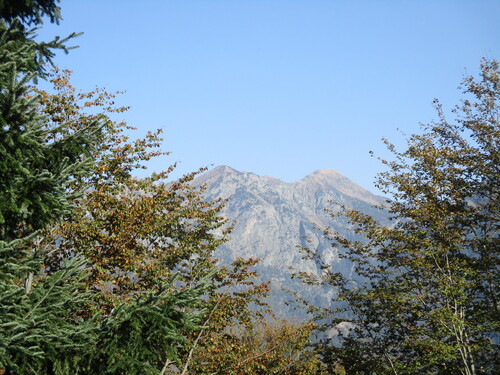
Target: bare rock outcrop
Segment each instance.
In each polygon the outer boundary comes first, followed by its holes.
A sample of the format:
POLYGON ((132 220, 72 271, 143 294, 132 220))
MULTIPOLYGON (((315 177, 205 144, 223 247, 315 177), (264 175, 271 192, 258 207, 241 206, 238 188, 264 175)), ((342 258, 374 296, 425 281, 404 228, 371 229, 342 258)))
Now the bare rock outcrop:
MULTIPOLYGON (((206 199, 224 198, 229 200, 222 214, 235 222, 232 240, 219 248, 217 256, 225 262, 229 262, 237 257, 257 257, 261 259, 258 270, 264 280, 272 280, 275 289, 285 288, 297 290, 308 299, 318 304, 327 305, 333 291, 316 289, 304 286, 295 280, 291 280, 290 265, 298 270, 316 273, 320 272, 312 262, 304 260, 298 246, 307 246, 319 249, 336 271, 349 275, 352 270, 352 264, 338 256, 341 249, 333 248, 323 235, 323 229, 329 228, 347 237, 353 237, 352 229, 344 218, 332 217, 326 212, 325 208, 335 209, 340 205, 367 213, 382 220, 388 215, 383 211, 372 206, 385 204, 384 198, 377 196, 362 188, 341 174, 331 169, 319 170, 296 182, 287 183, 273 177, 261 176, 248 172, 240 172, 226 166, 219 166, 207 172, 195 180, 196 185, 206 185, 206 199)), ((282 302, 287 297, 283 293, 276 291, 270 301, 277 311, 288 317, 293 314, 282 302)))

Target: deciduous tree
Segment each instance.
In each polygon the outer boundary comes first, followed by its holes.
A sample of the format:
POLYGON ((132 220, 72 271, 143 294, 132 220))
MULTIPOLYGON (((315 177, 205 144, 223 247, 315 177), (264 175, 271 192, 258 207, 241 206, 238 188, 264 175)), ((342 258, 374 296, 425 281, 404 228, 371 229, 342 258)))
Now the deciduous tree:
MULTIPOLYGON (((50 97, 39 91, 33 95, 30 86, 37 77, 46 78, 45 63, 51 60, 55 48, 66 48, 59 39, 48 44, 35 42, 31 32, 26 30, 21 20, 14 15, 0 23, 0 257, 0 371, 16 374, 158 374, 167 363, 178 361, 178 349, 187 344, 190 333, 199 329, 205 309, 202 303, 211 283, 212 270, 198 268, 196 276, 188 280, 185 275, 194 261, 206 258, 220 240, 211 232, 225 221, 217 216, 219 202, 206 203, 188 183, 192 174, 172 184, 161 183, 169 171, 141 179, 132 178, 131 171, 160 152, 152 150, 160 141, 158 134, 148 134, 145 139, 130 143, 107 114, 112 108, 103 108, 100 113, 82 114, 75 102, 83 97, 73 93, 62 78, 58 86, 68 94, 50 97)), ((106 101, 110 96, 103 92, 87 94, 85 105, 90 107, 106 101)), ((46 10, 36 9, 25 17, 36 23, 46 10)))
POLYGON ((267 320, 253 320, 246 325, 227 326, 223 331, 207 333, 207 341, 200 346, 200 350, 194 360, 192 366, 193 374, 208 374, 212 373, 225 374, 245 374, 252 375, 256 374, 303 375, 318 375, 327 373, 316 353, 308 347, 310 335, 315 325, 309 323, 292 323, 268 317, 267 320))
POLYGON ((439 103, 435 102, 439 118, 438 122, 422 126, 423 134, 413 135, 408 139, 408 147, 403 153, 387 142, 395 157, 395 161, 382 161, 389 169, 380 175, 378 186, 389 198, 386 207, 392 215, 393 223, 390 227, 381 226, 373 218, 356 211, 343 210, 353 225, 353 230, 365 238, 359 241, 348 240, 334 233, 329 236, 335 245, 344 249, 344 256, 355 262, 355 270, 363 281, 356 283, 326 267, 319 255, 310 250, 309 256, 317 261, 325 270, 319 282, 337 288, 336 312, 330 315, 331 322, 323 327, 339 336, 323 341, 324 357, 332 363, 339 362, 352 374, 492 374, 500 371, 498 359, 499 303, 498 272, 499 268, 500 178, 499 70, 497 61, 482 61, 480 80, 468 76, 463 80, 464 100, 454 109, 455 122, 448 122, 439 103), (334 340, 340 340, 340 345, 333 345, 334 340))
MULTIPOLYGON (((211 338, 236 327, 247 330, 258 320, 262 320, 267 306, 261 302, 269 290, 267 283, 256 283, 254 267, 256 259, 239 259, 227 266, 219 265, 213 254, 217 246, 225 240, 230 227, 223 229, 227 221, 218 215, 224 201, 207 202, 202 198, 203 189, 193 187, 191 182, 198 172, 190 174, 174 182, 165 181, 173 166, 162 172, 143 178, 137 178, 132 175, 133 169, 145 167, 149 159, 163 155, 158 149, 160 141, 158 133, 149 133, 145 138, 131 142, 125 132, 132 130, 125 124, 109 120, 104 123, 105 134, 94 153, 95 161, 91 175, 73 184, 73 189, 84 191, 70 217, 46 232, 44 246, 49 249, 45 264, 49 273, 57 271, 63 260, 79 254, 87 259, 86 269, 90 272, 86 282, 99 306, 91 304, 84 315, 91 316, 96 312, 113 319, 117 312, 126 306, 130 309, 147 296, 151 300, 152 293, 163 290, 167 284, 172 294, 197 288, 200 283, 205 283, 202 292, 181 307, 187 317, 191 313, 197 317, 196 323, 178 330, 177 344, 173 345, 170 334, 165 336, 164 343, 170 343, 173 355, 165 357, 161 352, 156 355, 140 356, 138 352, 147 350, 155 343, 146 341, 122 348, 116 342, 128 343, 128 340, 115 340, 114 351, 123 353, 120 357, 138 358, 149 363, 151 370, 164 368, 164 372, 176 366, 181 372, 190 373, 215 343, 211 338)), ((88 93, 76 92, 69 82, 69 72, 62 72, 53 76, 55 91, 51 94, 38 90, 43 99, 41 110, 49 116, 56 126, 61 122, 74 124, 74 132, 104 113, 112 114, 126 109, 113 107, 114 95, 99 89, 88 93)), ((113 369, 145 371, 139 364, 124 360, 118 361, 111 351, 105 351, 107 360, 100 359, 94 367, 102 369, 113 358, 113 369)), ((223 357, 213 355, 211 361, 220 365, 223 357)), ((223 361, 227 370, 235 364, 223 361)), ((65 134, 54 134, 55 139, 64 138, 65 134)), ((136 327, 150 327, 143 322, 136 327)), ((171 305, 174 312, 181 308, 171 305)))

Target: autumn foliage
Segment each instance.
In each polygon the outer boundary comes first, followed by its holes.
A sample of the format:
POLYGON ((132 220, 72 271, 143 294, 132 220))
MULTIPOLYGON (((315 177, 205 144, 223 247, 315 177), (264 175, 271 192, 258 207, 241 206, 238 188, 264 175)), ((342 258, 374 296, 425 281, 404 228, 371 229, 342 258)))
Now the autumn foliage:
MULTIPOLYGON (((93 292, 94 300, 81 314, 90 317, 98 313, 101 317, 112 316, 125 305, 133 306, 144 297, 167 288, 173 293, 190 290, 204 283, 203 294, 193 300, 185 311, 196 314, 199 328, 178 331, 185 343, 177 348, 174 355, 163 360, 165 371, 175 368, 184 373, 202 373, 218 369, 219 373, 232 373, 238 369, 249 374, 258 369, 263 373, 306 373, 308 366, 317 366, 318 359, 312 355, 304 362, 304 354, 311 326, 292 325, 285 322, 263 323, 267 316, 272 322, 272 314, 264 300, 269 291, 268 283, 256 282, 256 274, 252 267, 257 263, 258 259, 236 259, 231 265, 220 265, 213 255, 216 248, 226 240, 231 228, 229 223, 219 216, 224 201, 208 202, 202 198, 203 189, 193 187, 191 181, 201 170, 172 182, 166 181, 174 166, 144 178, 135 178, 132 173, 136 168, 145 168, 149 159, 165 155, 158 150, 160 142, 159 133, 148 133, 144 139, 132 141, 124 134, 132 129, 123 123, 117 123, 108 119, 104 124, 103 135, 94 154, 95 159, 92 171, 86 178, 74 182, 73 188, 81 193, 71 214, 63 221, 46 231, 44 245, 47 249, 45 261, 46 272, 56 272, 67 258, 79 255, 86 259, 86 286, 93 292), (294 336, 294 344, 288 341, 294 336)), ((39 91, 43 105, 39 109, 51 119, 55 128, 60 123, 73 123, 75 132, 105 113, 119 113, 127 108, 114 108, 114 95, 99 89, 89 93, 77 93, 69 82, 70 72, 65 71, 53 74, 54 93, 39 91)), ((53 133, 54 140, 65 138, 65 134, 53 133)))
POLYGON ((161 150, 161 131, 147 133, 143 138, 133 139, 134 128, 113 119, 128 108, 115 105, 117 94, 98 88, 90 92, 77 91, 70 83, 70 71, 47 71, 56 50, 68 51, 67 38, 39 43, 29 25, 41 25, 43 15, 57 23, 60 9, 53 0, 15 1, 0 1, 0 374, 18 375, 119 374, 163 375, 170 374, 294 375, 353 374, 499 374, 499 211, 500 183, 499 62, 483 60, 479 80, 468 76, 462 81, 465 98, 453 111, 457 121, 450 123, 436 100, 438 122, 422 126, 423 134, 410 135, 406 151, 401 152, 386 141, 396 160, 383 162, 387 169, 378 180, 378 187, 389 197, 383 209, 391 212, 392 224, 386 227, 365 213, 343 209, 339 213, 348 218, 357 237, 348 238, 325 231, 332 244, 342 250, 340 256, 353 262, 357 278, 336 272, 316 249, 304 249, 306 257, 316 262, 320 274, 298 273, 304 281, 334 289, 332 305, 326 309, 309 306, 316 315, 313 322, 292 322, 276 318, 265 301, 271 287, 254 272, 259 259, 238 258, 228 265, 215 258, 215 250, 229 238, 232 224, 221 216, 224 200, 206 201, 203 187, 195 187, 193 180, 204 168, 173 181, 169 178, 176 165, 166 166, 164 171, 136 178, 137 169, 147 169, 150 160, 168 155, 161 150), (53 86, 48 92, 33 87, 38 79, 48 79, 53 86))
POLYGON ((326 271, 316 282, 333 288, 338 293, 333 302, 336 309, 325 314, 331 319, 322 326, 328 334, 318 346, 329 365, 341 364, 349 373, 406 374, 491 374, 499 372, 499 288, 498 284, 499 250, 500 127, 498 106, 500 90, 498 62, 483 60, 479 78, 466 77, 463 82, 464 100, 451 112, 457 117, 453 123, 448 120, 439 102, 435 100, 438 122, 422 126, 423 134, 412 135, 408 140, 407 149, 401 152, 387 141, 388 148, 396 155, 394 161, 383 161, 388 170, 379 176, 378 185, 389 197, 386 208, 392 216, 391 226, 383 226, 370 216, 357 211, 345 210, 340 212, 351 221, 353 231, 361 236, 358 240, 347 239, 336 233, 328 234, 332 243, 343 251, 342 256, 354 262, 354 269, 358 276, 357 282, 327 267, 320 255, 309 249, 307 255, 326 271))
MULTIPOLYGON (((70 217, 46 236, 55 240, 52 244, 55 248, 47 259, 48 269, 57 269, 57 264, 66 257, 76 253, 82 254, 88 261, 89 275, 87 282, 90 287, 100 291, 102 308, 109 310, 119 303, 130 299, 145 291, 154 291, 164 282, 176 275, 178 284, 193 283, 206 276, 211 266, 209 259, 216 247, 224 241, 227 230, 222 229, 219 237, 213 233, 227 221, 218 216, 223 202, 206 202, 202 197, 199 189, 192 188, 189 183, 197 173, 189 174, 174 182, 165 182, 173 166, 163 172, 139 179, 131 174, 136 168, 144 168, 149 159, 163 155, 158 149, 160 143, 159 132, 147 134, 145 138, 132 141, 123 132, 132 130, 124 124, 108 120, 105 124, 105 131, 95 155, 93 173, 74 187, 82 190, 82 195, 70 217), (193 263, 203 263, 206 269, 196 268, 197 274, 192 273, 193 263)), ((69 84, 69 72, 64 72, 52 80, 57 91, 52 95, 42 92, 44 106, 42 110, 50 116, 54 122, 70 122, 77 127, 84 127, 104 112, 115 113, 126 109, 113 107, 113 95, 101 90, 88 93, 75 93, 75 89, 69 84), (97 115, 84 113, 83 110, 101 111, 97 115)), ((65 136, 57 134, 55 138, 65 136)))

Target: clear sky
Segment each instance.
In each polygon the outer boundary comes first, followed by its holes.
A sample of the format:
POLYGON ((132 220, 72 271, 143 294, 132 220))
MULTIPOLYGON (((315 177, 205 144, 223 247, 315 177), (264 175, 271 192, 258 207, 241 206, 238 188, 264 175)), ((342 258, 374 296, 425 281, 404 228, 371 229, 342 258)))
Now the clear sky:
POLYGON ((45 25, 39 36, 45 39, 53 35, 66 35, 73 31, 85 32, 75 43, 81 46, 66 56, 59 54, 55 61, 60 67, 74 70, 74 86, 89 91, 96 86, 128 91, 119 99, 119 104, 132 106, 130 111, 119 116, 142 133, 163 127, 166 140, 163 149, 173 153, 150 168, 158 170, 175 161, 179 162, 177 176, 204 166, 228 165, 236 169, 276 177, 289 182, 298 180, 317 169, 333 168, 371 191, 376 173, 382 171, 382 164, 368 154, 370 150, 383 157, 389 157, 380 139, 384 136, 398 145, 404 145, 402 133, 411 134, 419 131, 418 124, 437 119, 431 102, 437 97, 449 109, 459 101, 460 93, 457 87, 464 74, 477 74, 481 57, 500 59, 500 1, 469 0, 372 1, 302 0, 144 0, 61 0, 63 20, 59 26, 45 25))

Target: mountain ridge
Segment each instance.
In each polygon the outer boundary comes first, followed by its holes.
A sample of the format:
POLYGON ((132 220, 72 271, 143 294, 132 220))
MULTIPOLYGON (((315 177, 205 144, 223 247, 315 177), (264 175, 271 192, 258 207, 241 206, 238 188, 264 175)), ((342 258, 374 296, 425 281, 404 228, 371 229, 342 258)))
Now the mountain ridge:
POLYGON ((289 185, 319 185, 324 188, 333 187, 342 193, 359 199, 369 201, 373 204, 385 204, 385 199, 360 186, 339 172, 330 168, 318 169, 299 180, 291 182, 286 182, 271 176, 261 176, 251 172, 243 171, 239 171, 227 165, 222 165, 213 168, 198 177, 196 185, 201 181, 205 183, 212 180, 216 175, 219 179, 221 175, 225 174, 233 176, 255 176, 261 179, 273 181, 289 185))
MULTIPOLYGON (((328 228, 348 238, 357 238, 347 220, 341 217, 332 217, 325 209, 329 209, 338 212, 341 206, 360 211, 385 220, 382 209, 373 206, 382 206, 386 200, 382 197, 376 196, 333 169, 324 169, 318 170, 297 181, 288 183, 274 177, 260 176, 251 172, 241 172, 228 166, 220 166, 206 172, 195 179, 193 185, 206 185, 205 196, 208 200, 228 199, 221 214, 234 223, 231 240, 217 249, 216 256, 227 264, 238 257, 254 257, 262 259, 256 267, 264 280, 270 280, 277 290, 282 287, 293 290, 298 290, 309 299, 322 303, 331 298, 332 291, 309 288, 291 279, 290 265, 298 271, 317 273, 322 272, 312 261, 304 260, 299 246, 310 246, 320 250, 333 269, 348 276, 352 274, 353 266, 350 262, 340 257, 341 249, 332 247, 328 240, 324 238, 323 231, 328 228)), ((284 294, 276 291, 271 303, 274 309, 289 317, 292 312, 283 305, 284 294)))

